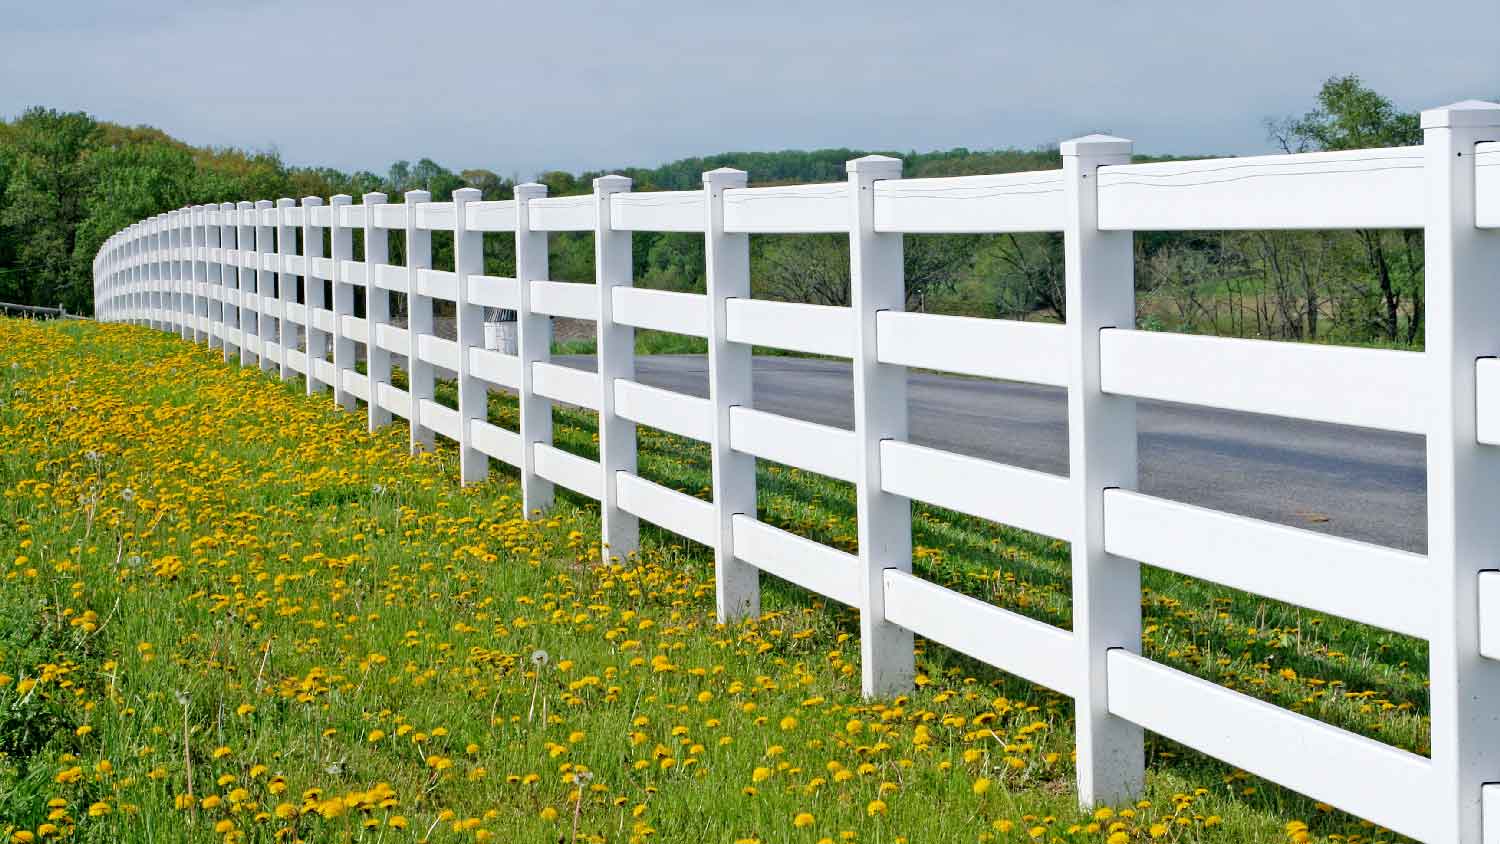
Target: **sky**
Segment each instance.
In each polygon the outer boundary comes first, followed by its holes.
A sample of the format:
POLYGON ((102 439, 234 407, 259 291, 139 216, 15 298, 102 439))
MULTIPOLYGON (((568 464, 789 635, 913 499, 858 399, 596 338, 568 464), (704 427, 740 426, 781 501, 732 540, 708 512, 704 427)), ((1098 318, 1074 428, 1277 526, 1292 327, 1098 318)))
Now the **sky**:
POLYGON ((906 2, 822 0, 791 2, 484 0, 415 3, 260 0, 164 2, 0 0, 0 116, 40 104, 123 123, 154 125, 190 143, 277 151, 288 163, 384 172, 394 160, 429 157, 454 170, 480 167, 527 179, 549 168, 576 171, 650 165, 715 152, 840 147, 899 150, 1032 148, 1096 130, 1132 138, 1139 152, 1163 154, 1245 154, 1270 150, 1264 118, 1306 112, 1324 78, 1353 72, 1404 109, 1417 110, 1464 99, 1500 97, 1500 0, 1185 2, 906 2))

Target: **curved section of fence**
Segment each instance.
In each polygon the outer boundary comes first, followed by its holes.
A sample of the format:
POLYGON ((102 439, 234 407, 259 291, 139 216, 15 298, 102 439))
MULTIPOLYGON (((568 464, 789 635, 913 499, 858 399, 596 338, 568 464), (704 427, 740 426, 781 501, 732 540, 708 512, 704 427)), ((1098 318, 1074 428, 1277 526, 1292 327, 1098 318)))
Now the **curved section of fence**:
POLYGON ((864 692, 899 693, 912 683, 914 634, 1070 695, 1077 701, 1079 798, 1085 803, 1124 798, 1143 786, 1143 729, 1152 730, 1419 840, 1479 841, 1482 803, 1499 802, 1500 698, 1500 571, 1500 522, 1491 512, 1500 494, 1500 196, 1500 105, 1467 102, 1425 113, 1423 147, 1132 165, 1130 141, 1096 135, 1064 143, 1061 171, 900 181, 900 161, 876 156, 851 162, 846 183, 750 189, 742 171, 706 172, 703 190, 636 194, 622 176, 597 179, 593 195, 548 198, 542 185, 519 185, 514 200, 483 202, 472 188, 439 201, 415 190, 394 204, 381 194, 191 207, 143 221, 110 238, 95 261, 98 317, 150 325, 223 350, 224 358, 304 380, 376 426, 406 417, 415 450, 439 434, 460 444, 463 482, 484 478, 490 457, 519 467, 527 513, 549 507, 554 483, 601 502, 606 553, 632 552, 640 518, 713 547, 720 617, 726 622, 759 612, 759 572, 765 571, 859 609, 864 692), (1152 334, 1134 330, 1133 230, 1347 228, 1375 225, 1426 229, 1427 343, 1424 354, 1152 334), (1135 492, 1137 397, 1418 433, 1428 438, 1429 553, 1426 557, 1152 498, 1135 492), (1140 656, 1140 562, 1430 640, 1432 757, 1417 756, 1226 689, 1140 656), (1066 325, 1039 325, 903 312, 902 239, 906 233, 1058 231, 1066 241, 1066 325), (911 499, 1056 536, 1072 543, 1074 629, 1062 630, 962 595, 911 574, 911 499), (1054 477, 907 443, 906 367, 1067 386, 1070 475, 1054 477), (838 232, 850 235, 852 306, 836 308, 750 299, 748 234, 838 232), (751 343, 851 359, 856 410, 852 432, 755 410, 750 385, 751 343), (857 488, 858 554, 846 554, 756 520, 756 457, 852 481, 857 488), (665 293, 631 288, 631 231, 701 232, 706 241, 707 293, 665 293), (707 400, 644 386, 634 380, 633 331, 640 326, 708 338, 710 394, 707 400), (636 423, 708 442, 712 456, 712 501, 686 496, 636 474, 636 423), (594 233, 597 283, 565 285, 548 280, 546 236, 551 230, 594 233), (549 363, 550 315, 597 321, 597 374, 549 363), (600 459, 589 460, 552 447, 552 401, 599 411, 600 459), (518 355, 483 348, 482 310, 489 306, 519 313, 518 355), (482 236, 493 231, 515 237, 518 279, 483 276, 482 236), (520 430, 500 429, 485 418, 490 386, 519 391, 520 430), (453 233, 455 270, 431 268, 431 232, 453 233), (436 368, 458 373, 457 409, 433 400, 436 368), (433 301, 454 303, 457 341, 434 335, 433 301), (407 296, 407 325, 392 326, 389 291, 407 296), (389 263, 389 232, 404 234, 407 264, 389 263), (406 391, 392 384, 392 354, 409 360, 406 391), (364 260, 354 261, 353 232, 361 232, 364 260), (361 345, 369 366, 354 368, 361 345))

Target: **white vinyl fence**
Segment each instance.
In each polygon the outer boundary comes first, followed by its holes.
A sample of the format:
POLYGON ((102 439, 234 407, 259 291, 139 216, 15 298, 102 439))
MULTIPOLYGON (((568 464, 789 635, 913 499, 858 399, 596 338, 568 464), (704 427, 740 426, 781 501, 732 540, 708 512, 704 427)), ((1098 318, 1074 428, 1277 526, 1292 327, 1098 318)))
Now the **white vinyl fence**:
POLYGON ((876 156, 849 162, 847 183, 748 188, 742 171, 705 172, 702 190, 638 193, 619 175, 596 179, 592 195, 548 199, 543 185, 519 185, 512 201, 480 201, 472 188, 439 202, 418 190, 391 204, 383 194, 192 207, 144 220, 110 239, 95 261, 98 317, 168 329, 285 378, 295 373, 351 411, 365 401, 370 429, 406 417, 414 450, 439 434, 460 444, 462 481, 484 479, 491 457, 519 467, 528 514, 549 506, 555 483, 601 502, 604 543, 612 554, 633 550, 641 518, 714 548, 719 616, 726 622, 758 613, 762 570, 859 609, 864 692, 881 696, 911 686, 915 633, 1076 699, 1078 786, 1083 803, 1127 798, 1143 786, 1143 730, 1151 730, 1406 835, 1432 842, 1480 842, 1484 806, 1489 806, 1491 841, 1500 841, 1500 769, 1500 570, 1500 483, 1500 105, 1467 102, 1423 113, 1424 144, 1416 147, 1131 165, 1131 141, 1095 135, 1063 143, 1061 171, 903 180, 899 160, 876 156), (1134 329, 1133 231, 1320 228, 1425 228, 1427 318, 1425 354, 1143 332, 1134 329), (1136 492, 1136 397, 1426 435, 1429 554, 1423 556, 1177 503, 1136 492), (1430 641, 1432 757, 1417 756, 1238 693, 1141 656, 1139 561, 1430 641), (1049 325, 903 312, 903 232, 1061 232, 1066 242, 1066 325, 1049 325), (917 499, 1071 542, 1074 630, 1059 629, 926 582, 911 573, 910 500, 917 499), (908 367, 1067 387, 1070 471, 1064 478, 918 446, 907 440, 908 367), (852 307, 827 307, 750 298, 749 233, 848 232, 851 246, 852 307), (858 555, 848 554, 766 525, 756 519, 756 457, 845 480, 857 486, 858 555), (852 359, 854 430, 802 422, 753 408, 751 344, 852 359), (707 248, 707 295, 633 288, 631 231, 702 232, 707 248), (634 379, 633 332, 642 327, 708 339, 709 400, 645 386, 634 379), (712 504, 657 485, 636 475, 637 423, 705 442, 712 448, 712 504), (595 234, 596 285, 548 281, 547 235, 556 230, 595 234), (549 363, 550 316, 597 321, 598 374, 549 363), (552 446, 552 401, 599 411, 598 463, 552 446), (508 308, 519 313, 519 355, 484 349, 483 309, 508 308), (513 232, 518 279, 483 276, 482 236, 513 232), (519 391, 520 431, 504 430, 485 419, 490 387, 519 391), (453 231, 456 272, 431 269, 431 232, 453 231), (457 342, 433 336, 433 300, 456 303, 457 342), (458 373, 458 410, 433 401, 434 367, 458 373), (389 294, 405 294, 410 314, 406 329, 390 324, 389 294), (405 232, 407 265, 388 264, 387 233, 405 232), (391 386, 391 354, 410 361, 409 392, 391 386), (363 319, 354 315, 355 288, 371 291, 363 319), (351 261, 354 230, 363 230, 365 261, 351 261), (368 375, 355 371, 356 345, 368 350, 368 375))

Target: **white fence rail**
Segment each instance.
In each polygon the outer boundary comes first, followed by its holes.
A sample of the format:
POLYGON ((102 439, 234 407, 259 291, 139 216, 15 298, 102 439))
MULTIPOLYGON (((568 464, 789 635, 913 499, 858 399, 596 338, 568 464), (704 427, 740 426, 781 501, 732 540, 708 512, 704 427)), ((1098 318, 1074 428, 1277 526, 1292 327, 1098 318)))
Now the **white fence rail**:
POLYGON ((365 401, 370 428, 407 417, 415 450, 438 434, 460 443, 463 482, 485 478, 490 457, 519 467, 528 514, 550 506, 553 483, 601 501, 607 553, 632 552, 642 518, 714 548, 721 619, 758 614, 761 570, 860 609, 864 692, 898 693, 912 682, 914 633, 1076 698, 1081 802, 1124 799, 1143 786, 1143 729, 1160 733, 1419 840, 1479 842, 1484 804, 1499 801, 1500 717, 1500 570, 1500 453, 1500 105, 1468 102, 1424 113, 1422 147, 1132 165, 1129 141, 1095 135, 1064 143, 1061 171, 900 181, 900 161, 873 156, 850 163, 847 183, 748 189, 741 171, 706 172, 703 190, 634 194, 623 177, 596 179, 594 195, 548 198, 542 185, 519 185, 514 201, 484 202, 469 188, 440 203, 418 191, 391 205, 382 194, 191 207, 143 221, 111 237, 96 259, 96 311, 101 319, 146 324, 222 349, 225 359, 304 378, 309 393, 327 390, 347 409, 365 401), (1131 236, 1134 230, 1345 228, 1378 226, 1426 229, 1427 339, 1425 353, 1362 350, 1135 332, 1131 236), (1136 397, 1425 434, 1427 441, 1429 552, 1425 557, 1152 498, 1136 492, 1136 397), (1419 757, 1195 678, 1140 656, 1140 562, 1430 640, 1432 756, 1419 757), (902 237, 905 233, 1059 231, 1065 239, 1068 314, 1062 327, 903 313, 902 237), (924 581, 911 573, 910 501, 914 498, 1072 542, 1074 630, 1054 628, 924 581), (1070 475, 1054 477, 907 443, 907 366, 1065 386, 1069 393, 1070 475), (750 299, 748 233, 842 232, 851 236, 852 307, 834 308, 750 299), (750 381, 751 343, 842 357, 854 362, 854 430, 828 428, 754 409, 750 381), (754 460, 759 457, 855 483, 859 553, 847 554, 756 520, 754 460), (707 294, 662 293, 631 288, 630 231, 702 232, 706 240, 707 294), (635 383, 632 347, 637 326, 708 338, 710 398, 680 395, 635 383), (713 502, 676 493, 636 475, 636 423, 710 443, 713 502), (597 276, 594 287, 548 281, 546 239, 550 231, 594 232, 597 276), (549 363, 550 314, 598 321, 598 374, 549 363), (585 459, 552 447, 552 401, 599 410, 600 460, 585 459), (481 309, 499 305, 519 312, 519 355, 482 349, 481 309), (514 233, 519 280, 482 276, 483 233, 514 233), (487 389, 495 385, 520 392, 520 431, 486 422, 487 389), (365 295, 364 317, 354 314, 357 288, 408 295, 408 327, 390 326, 389 295, 365 295), (455 272, 431 269, 431 231, 454 232, 455 272), (459 373, 456 411, 433 401, 434 367, 459 373), (432 301, 455 303, 458 341, 432 335, 432 301), (405 233, 407 265, 388 264, 387 232, 405 233), (410 391, 391 386, 391 354, 408 357, 410 391), (364 261, 353 261, 352 231, 363 230, 364 261), (368 372, 354 370, 357 344, 367 348, 368 372))

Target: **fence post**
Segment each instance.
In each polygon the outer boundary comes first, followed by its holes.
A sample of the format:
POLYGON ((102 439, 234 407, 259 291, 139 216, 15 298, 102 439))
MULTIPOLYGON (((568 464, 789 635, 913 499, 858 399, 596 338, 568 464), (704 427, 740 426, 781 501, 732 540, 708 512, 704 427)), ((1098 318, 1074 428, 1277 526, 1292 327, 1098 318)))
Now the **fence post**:
POLYGON ((151 310, 152 298, 151 286, 154 275, 154 218, 148 218, 139 223, 139 256, 137 288, 137 324, 146 327, 154 327, 154 318, 151 310))
POLYGON ((517 349, 520 367, 520 383, 518 392, 520 437, 522 446, 521 480, 523 512, 526 518, 552 507, 554 500, 554 485, 537 475, 535 469, 535 444, 552 444, 553 425, 551 400, 535 393, 533 364, 549 360, 552 335, 552 322, 548 315, 535 313, 531 306, 531 281, 547 280, 549 271, 548 234, 544 231, 533 231, 530 222, 530 202, 547 196, 547 187, 534 182, 515 186, 516 218, 515 252, 518 287, 517 329, 518 333, 517 349))
POLYGON ((154 259, 151 250, 151 219, 147 218, 137 223, 135 251, 136 255, 134 295, 134 323, 139 326, 149 326, 149 298, 148 294, 151 272, 150 261, 154 259))
MULTIPOLYGON (((260 200, 255 203, 255 235, 256 289, 258 317, 258 337, 260 346, 259 367, 262 371, 270 372, 274 362, 267 349, 273 324, 280 329, 276 316, 276 275, 274 271, 264 269, 267 257, 274 254, 274 226, 265 224, 265 212, 273 208, 275 204, 269 200, 260 200)), ((278 347, 281 339, 278 333, 277 338, 278 347)))
POLYGON ((160 287, 163 300, 163 329, 168 332, 180 334, 179 326, 176 277, 177 273, 177 264, 174 253, 176 232, 176 213, 174 209, 163 214, 161 239, 162 255, 162 275, 160 287))
POLYGON ((308 196, 301 199, 303 219, 302 228, 302 250, 304 262, 303 287, 306 376, 305 385, 307 396, 322 391, 325 385, 318 377, 318 365, 327 358, 327 333, 317 327, 317 312, 327 308, 323 279, 315 275, 314 262, 323 256, 323 244, 322 227, 313 223, 313 209, 322 206, 323 201, 320 197, 308 196))
POLYGON ((138 223, 136 298, 136 324, 145 327, 154 327, 154 321, 151 309, 153 299, 152 288, 154 272, 153 263, 155 259, 154 250, 154 218, 149 218, 138 223))
POLYGON ((146 275, 147 305, 147 326, 158 331, 162 328, 159 307, 160 302, 158 282, 161 274, 159 263, 161 258, 159 247, 160 214, 149 220, 148 259, 149 263, 146 275))
POLYGON ((168 284, 171 326, 180 339, 186 339, 188 327, 186 321, 186 308, 183 301, 183 267, 181 258, 182 208, 168 212, 168 284))
POLYGON ((139 326, 142 306, 141 299, 142 280, 144 269, 144 233, 142 224, 138 222, 132 226, 130 251, 131 257, 129 300, 130 311, 129 319, 132 324, 139 326))
POLYGON ((460 470, 461 483, 465 485, 485 480, 488 475, 488 456, 471 445, 471 419, 487 420, 488 388, 484 382, 470 375, 469 349, 484 347, 483 307, 469 303, 469 276, 483 274, 483 253, 482 232, 467 230, 465 206, 470 202, 479 200, 483 194, 476 188, 461 188, 453 192, 454 222, 454 256, 456 283, 456 299, 455 303, 457 330, 460 470))
POLYGON ((1139 793, 1144 784, 1144 737, 1141 728, 1109 713, 1107 697, 1107 650, 1114 648, 1140 650, 1140 592, 1138 563, 1107 554, 1104 549, 1103 493, 1106 488, 1135 488, 1137 475, 1137 438, 1134 400, 1105 394, 1100 387, 1100 331, 1106 328, 1135 328, 1133 233, 1101 231, 1097 227, 1097 168, 1129 163, 1133 144, 1128 140, 1098 134, 1062 142, 1066 212, 1064 220, 1066 328, 1070 349, 1068 405, 1070 483, 1077 519, 1071 540, 1073 629, 1081 680, 1075 701, 1078 791, 1082 805, 1127 799, 1139 793))
POLYGON ((631 190, 632 180, 617 174, 594 178, 595 231, 594 244, 598 314, 596 334, 597 369, 600 388, 598 419, 599 460, 603 476, 601 488, 602 559, 623 558, 637 550, 639 542, 639 519, 618 506, 617 473, 622 471, 634 474, 637 469, 636 423, 616 414, 614 387, 616 379, 634 379, 634 328, 613 320, 613 288, 632 286, 633 266, 631 232, 613 230, 611 224, 610 195, 631 190))
POLYGON ((179 291, 180 337, 185 340, 194 340, 196 329, 196 303, 193 284, 192 221, 193 209, 188 206, 177 211, 176 224, 176 264, 177 286, 179 291))
POLYGON ((105 316, 109 322, 117 321, 118 313, 118 304, 117 297, 123 266, 123 240, 118 232, 113 238, 106 289, 107 295, 105 316))
POLYGON ((180 225, 181 209, 176 209, 166 213, 165 247, 166 268, 164 286, 166 292, 168 329, 178 334, 179 338, 185 337, 186 324, 183 318, 180 248, 181 229, 180 225))
POLYGON ((203 327, 203 286, 200 279, 202 211, 202 206, 194 205, 188 207, 185 212, 185 228, 183 238, 186 251, 184 268, 187 294, 189 299, 190 335, 194 343, 202 342, 204 334, 203 327))
POLYGON ((139 222, 136 306, 136 325, 155 328, 152 307, 154 296, 152 289, 154 274, 154 229, 155 221, 153 217, 139 222))
POLYGON ((161 214, 159 240, 159 255, 160 269, 158 287, 161 300, 160 316, 161 330, 172 333, 176 328, 173 278, 174 274, 174 267, 172 259, 173 211, 161 214))
POLYGON ((275 203, 274 221, 276 265, 276 318, 278 345, 280 349, 278 375, 285 381, 294 370, 290 362, 290 352, 298 345, 297 330, 288 317, 288 304, 296 302, 296 284, 293 276, 288 270, 288 256, 295 254, 293 228, 287 221, 287 209, 295 207, 296 201, 290 198, 279 198, 275 203))
POLYGON ((194 341, 208 343, 211 339, 211 316, 212 300, 208 297, 207 252, 207 206, 197 205, 192 208, 191 246, 192 250, 191 262, 194 299, 194 341))
POLYGON ((388 291, 377 284, 378 266, 389 263, 389 236, 387 230, 376 225, 374 217, 374 206, 386 203, 387 195, 379 191, 363 194, 364 218, 365 307, 367 364, 369 399, 367 403, 368 417, 368 431, 372 433, 391 422, 391 412, 380 403, 379 385, 391 383, 391 352, 379 344, 380 326, 390 322, 390 299, 388 291))
POLYGON ((727 301, 733 298, 750 298, 749 257, 749 235, 724 232, 724 190, 746 187, 747 173, 730 167, 704 172, 706 298, 709 309, 708 332, 708 361, 709 395, 714 415, 711 449, 712 491, 717 533, 714 547, 717 620, 724 624, 760 615, 760 570, 736 557, 733 542, 733 518, 737 513, 754 519, 757 515, 755 457, 730 448, 730 414, 733 406, 750 407, 753 402, 751 344, 731 343, 727 337, 727 301))
POLYGON ((172 332, 175 327, 173 316, 173 296, 172 283, 173 269, 171 257, 171 222, 170 211, 159 215, 157 248, 158 252, 158 270, 156 287, 159 301, 158 315, 159 329, 166 332, 172 332))
POLYGON ((136 317, 135 310, 138 304, 136 297, 136 285, 139 273, 139 223, 132 225, 127 231, 123 248, 125 265, 122 271, 122 286, 121 291, 123 302, 122 316, 124 321, 133 323, 136 317))
POLYGON ((259 356, 264 351, 260 336, 258 280, 254 262, 259 262, 256 248, 255 203, 248 201, 240 201, 237 206, 239 257, 239 281, 241 292, 240 320, 242 333, 241 364, 247 366, 259 363, 259 356))
POLYGON ((151 302, 150 286, 153 273, 152 264, 154 260, 153 245, 154 234, 152 228, 155 221, 149 218, 137 224, 135 299, 135 310, 134 321, 136 325, 149 327, 152 325, 150 308, 151 302))
POLYGON ((434 400, 434 366, 420 358, 420 338, 433 333, 433 306, 431 297, 422 294, 419 288, 418 271, 431 268, 431 231, 416 225, 417 204, 430 202, 430 193, 422 189, 405 192, 406 214, 405 241, 406 257, 408 330, 407 370, 410 401, 409 437, 411 454, 433 450, 435 432, 421 423, 421 402, 434 400))
POLYGON ((1428 552, 1436 594, 1436 624, 1430 642, 1431 759, 1436 780, 1435 807, 1438 826, 1433 840, 1470 844, 1481 842, 1483 785, 1500 780, 1500 663, 1481 656, 1478 636, 1479 572, 1495 566, 1500 528, 1492 510, 1500 494, 1500 448, 1478 444, 1476 430, 1476 365, 1479 358, 1500 355, 1500 289, 1495 272, 1500 265, 1500 232, 1476 228, 1475 144, 1500 139, 1500 105, 1471 101, 1422 112, 1427 187, 1425 249, 1427 315, 1425 355, 1430 368, 1431 422, 1426 438, 1428 483, 1428 552))
POLYGON ((161 296, 161 330, 171 333, 177 332, 175 279, 176 269, 173 254, 173 245, 174 225, 173 212, 166 212, 161 215, 160 247, 160 276, 158 288, 161 296))
MULTIPOLYGON (((223 310, 223 320, 226 336, 232 328, 238 333, 240 325, 240 297, 237 270, 233 268, 237 261, 238 245, 234 203, 226 202, 219 206, 221 214, 220 237, 221 261, 220 266, 222 294, 225 309, 232 308, 232 313, 228 310, 223 310)), ((238 335, 238 340, 232 342, 227 335, 221 346, 223 359, 226 363, 239 356, 243 335, 238 335)))
POLYGON ((903 235, 875 232, 873 222, 873 194, 876 181, 901 178, 902 161, 887 156, 868 156, 848 162, 850 210, 851 304, 856 343, 852 364, 855 439, 858 552, 861 571, 860 619, 862 690, 867 698, 908 690, 914 675, 914 638, 912 632, 886 621, 884 609, 884 570, 911 571, 911 507, 909 499, 884 492, 880 480, 880 442, 907 439, 907 374, 904 366, 881 364, 877 358, 876 322, 879 311, 905 309, 903 235))
POLYGON ((352 286, 344 281, 343 261, 352 260, 352 230, 342 224, 341 210, 352 203, 352 197, 346 194, 337 194, 330 199, 331 282, 333 298, 333 349, 334 373, 333 396, 336 404, 351 412, 357 408, 355 396, 347 390, 346 373, 354 372, 356 347, 353 338, 346 334, 344 320, 353 313, 354 298, 352 286))
POLYGON ((235 259, 238 296, 237 317, 240 334, 239 359, 241 366, 248 366, 254 359, 255 352, 252 346, 252 339, 258 330, 255 308, 251 302, 255 293, 255 275, 253 270, 246 267, 246 262, 254 258, 254 244, 255 236, 253 223, 254 205, 248 201, 238 201, 235 212, 237 249, 235 259))
POLYGON ((195 248, 196 206, 187 206, 178 213, 180 252, 179 271, 181 278, 183 326, 183 339, 194 342, 198 340, 199 327, 197 317, 196 259, 195 248))
POLYGON ((139 297, 139 310, 138 323, 144 327, 155 328, 154 312, 152 306, 154 302, 153 286, 155 273, 154 264, 156 259, 155 250, 155 217, 142 220, 141 227, 139 297))
POLYGON ((221 249, 220 225, 213 223, 214 215, 220 213, 218 204, 204 205, 204 267, 207 296, 208 336, 208 348, 223 350, 225 344, 223 336, 224 302, 222 251, 219 252, 219 261, 213 260, 214 252, 221 249))

